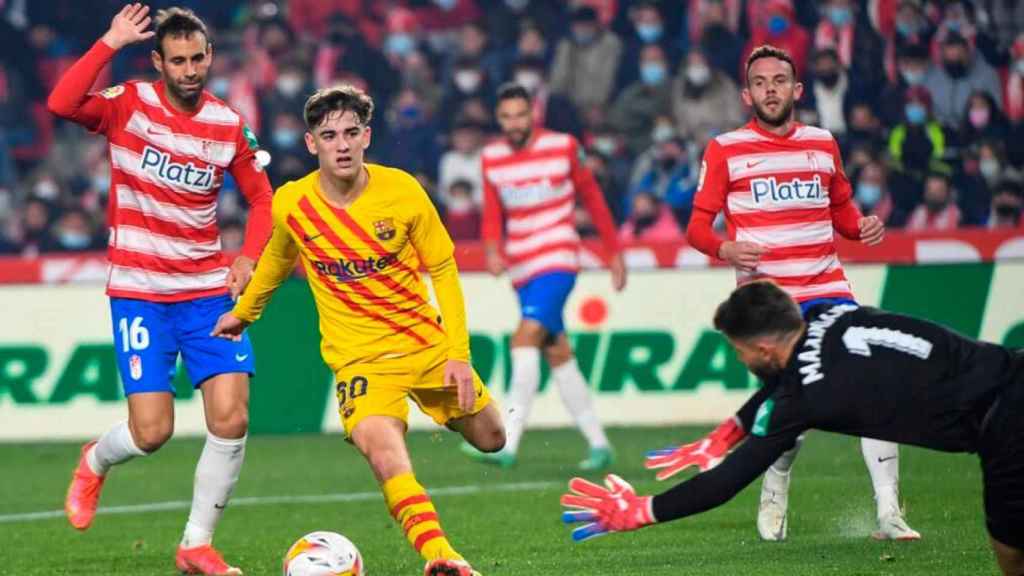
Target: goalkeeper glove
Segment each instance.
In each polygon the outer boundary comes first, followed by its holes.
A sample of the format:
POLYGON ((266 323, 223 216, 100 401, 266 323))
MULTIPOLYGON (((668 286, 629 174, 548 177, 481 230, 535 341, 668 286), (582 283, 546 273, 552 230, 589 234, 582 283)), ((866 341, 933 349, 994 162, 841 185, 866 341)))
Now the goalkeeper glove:
POLYGON ((707 471, 721 462, 732 448, 746 436, 736 417, 731 417, 722 423, 706 437, 691 443, 672 448, 649 451, 646 455, 645 468, 650 469, 661 469, 656 475, 657 481, 668 479, 691 465, 697 466, 701 472, 707 471))
POLYGON ((638 496, 632 486, 617 475, 609 474, 605 480, 606 488, 578 477, 573 478, 569 484, 570 492, 561 496, 561 504, 568 509, 563 511, 563 522, 570 524, 582 522, 586 524, 572 530, 572 540, 579 542, 611 532, 628 531, 637 529, 656 522, 652 509, 652 496, 638 496))

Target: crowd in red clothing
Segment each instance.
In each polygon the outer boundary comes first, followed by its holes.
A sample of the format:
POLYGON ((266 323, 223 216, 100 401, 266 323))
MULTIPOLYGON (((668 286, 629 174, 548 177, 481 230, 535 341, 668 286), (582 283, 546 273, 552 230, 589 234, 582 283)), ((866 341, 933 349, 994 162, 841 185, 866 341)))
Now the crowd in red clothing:
MULTIPOLYGON (((756 46, 767 42, 790 51, 806 88, 796 113, 799 121, 829 129, 839 140, 858 206, 894 227, 921 230, 969 226, 1022 227, 1024 146, 1013 146, 1024 134, 1024 3, 1007 0, 390 0, 239 0, 219 2, 151 1, 153 9, 179 4, 193 9, 214 29, 215 58, 208 89, 240 111, 274 159, 268 170, 275 187, 316 167, 302 140, 302 103, 315 88, 342 81, 366 87, 377 101, 371 158, 415 173, 431 193, 456 239, 474 239, 480 234, 480 149, 497 132, 492 113, 496 88, 505 81, 519 81, 535 95, 537 125, 574 134, 580 141, 625 239, 681 239, 688 220, 703 148, 712 137, 745 123, 748 113, 740 103, 743 59, 756 46)), ((102 248, 109 173, 103 142, 49 115, 43 103, 60 74, 102 34, 121 1, 97 0, 85 11, 77 0, 39 0, 30 3, 0 2, 0 252, 25 255, 102 248)), ((120 52, 96 88, 153 74, 146 45, 120 52)), ((222 194, 218 213, 227 249, 236 248, 243 236, 244 200, 230 184, 222 194)), ((592 229, 585 210, 578 211, 576 224, 584 232, 592 229)))

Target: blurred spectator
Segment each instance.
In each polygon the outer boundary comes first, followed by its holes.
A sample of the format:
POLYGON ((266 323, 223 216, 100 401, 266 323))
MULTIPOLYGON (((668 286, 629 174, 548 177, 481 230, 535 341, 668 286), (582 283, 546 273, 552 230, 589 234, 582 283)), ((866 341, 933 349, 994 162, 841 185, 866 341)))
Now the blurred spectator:
POLYGON ((1004 141, 1008 134, 1009 127, 1005 117, 990 94, 986 92, 978 91, 971 95, 962 113, 960 133, 960 144, 966 146, 984 139, 1004 141))
POLYGON ((845 118, 855 96, 850 87, 850 80, 835 50, 827 47, 817 52, 814 57, 813 75, 807 86, 802 106, 813 107, 817 113, 819 126, 832 132, 837 138, 843 136, 847 129, 845 118))
POLYGON ((305 122, 293 112, 282 111, 270 119, 270 125, 268 137, 263 141, 263 145, 271 155, 271 163, 266 169, 272 185, 278 186, 290 180, 296 179, 315 169, 317 165, 317 158, 308 152, 304 138, 305 130, 305 122))
POLYGON ((367 2, 363 0, 288 0, 288 15, 292 29, 314 41, 319 41, 333 33, 338 18, 342 18, 353 26, 353 33, 370 45, 379 47, 383 37, 383 19, 388 7, 386 2, 367 2))
POLYGON ((622 52, 622 42, 611 32, 606 30, 598 19, 596 11, 591 6, 575 9, 571 18, 571 36, 562 40, 558 45, 552 67, 550 84, 552 93, 564 95, 580 109, 592 106, 604 106, 610 102, 622 52))
POLYGON ((1024 229, 1024 218, 1022 218, 1022 209, 1024 209, 1024 190, 1019 182, 1008 179, 1004 179, 996 188, 992 198, 990 212, 984 225, 991 229, 1024 229))
POLYGON ((924 87, 914 87, 907 90, 903 121, 891 131, 888 146, 890 157, 902 171, 921 173, 927 170, 932 160, 941 160, 945 151, 945 136, 941 127, 931 114, 932 99, 924 87))
POLYGON ((445 87, 438 111, 438 120, 442 128, 446 131, 450 130, 457 116, 469 100, 478 100, 486 110, 494 109, 495 97, 491 82, 480 60, 471 56, 464 56, 456 62, 451 79, 445 87))
POLYGON ((481 219, 480 205, 473 197, 473 184, 466 180, 456 180, 446 189, 445 214, 445 224, 453 240, 476 240, 480 239, 481 219))
POLYGON ((544 38, 551 40, 559 37, 565 29, 566 2, 562 0, 488 0, 485 16, 489 38, 498 45, 505 46, 512 45, 523 27, 530 26, 538 28, 544 38))
POLYGON ((606 203, 617 225, 622 221, 622 198, 625 191, 624 176, 616 163, 615 157, 601 152, 594 148, 586 149, 585 165, 593 174, 603 194, 606 203))
POLYGON ((885 80, 885 72, 883 67, 884 51, 884 43, 882 39, 872 27, 866 15, 862 14, 857 3, 850 0, 827 0, 821 3, 822 16, 815 30, 814 37, 814 47, 816 51, 831 50, 836 54, 840 68, 849 72, 849 81, 853 82, 857 90, 874 94, 880 90, 885 80))
POLYGON ((933 98, 935 118, 944 126, 956 128, 959 124, 962 112, 970 95, 977 91, 983 91, 989 93, 1001 108, 1001 93, 999 79, 995 72, 983 59, 973 52, 965 39, 957 34, 948 34, 941 48, 941 67, 932 67, 924 80, 933 98))
POLYGON ((909 231, 948 231, 956 229, 959 225, 961 217, 960 211, 955 202, 955 193, 947 176, 941 173, 933 172, 927 176, 925 180, 923 202, 910 214, 906 227, 909 231))
MULTIPOLYGON (((398 88, 398 77, 396 69, 377 47, 369 42, 360 24, 351 17, 346 15, 347 11, 337 12, 330 19, 326 35, 326 42, 319 43, 314 60, 314 81, 318 89, 335 83, 336 79, 343 75, 354 75, 364 80, 377 102, 389 102, 398 88)), ((354 3, 359 0, 350 0, 354 3)))
POLYGON ((670 113, 670 93, 669 64, 661 47, 655 43, 644 46, 639 55, 639 62, 627 62, 626 67, 638 68, 640 78, 625 89, 615 102, 608 115, 608 122, 624 136, 627 145, 633 154, 639 154, 651 144, 650 136, 656 116, 670 113))
POLYGON ((968 45, 971 52, 982 54, 989 64, 996 64, 1000 58, 1000 53, 995 40, 989 33, 989 27, 978 21, 974 0, 947 0, 941 3, 940 10, 941 16, 932 40, 932 49, 933 59, 942 60, 942 47, 948 39, 954 36, 962 37, 968 45))
POLYGON ((400 91, 388 112, 388 127, 390 138, 390 164, 412 173, 423 173, 427 175, 435 175, 438 168, 439 155, 437 139, 437 129, 429 109, 416 91, 410 88, 406 88, 400 91))
POLYGON ((885 68, 891 79, 899 75, 898 60, 910 47, 919 47, 925 60, 929 60, 929 48, 934 29, 919 0, 900 0, 897 11, 895 15, 893 28, 887 36, 888 40, 885 57, 885 68))
POLYGON ((694 44, 698 45, 702 53, 706 56, 708 65, 713 69, 725 73, 736 82, 742 84, 743 80, 740 75, 741 64, 740 59, 743 48, 743 42, 737 34, 737 29, 740 10, 740 0, 690 0, 691 6, 695 3, 699 6, 695 12, 691 7, 691 15, 697 15, 691 21, 691 32, 697 31, 694 44), (694 21, 700 22, 699 26, 692 26, 694 21))
POLYGON ((485 28, 479 22, 472 22, 462 26, 459 31, 458 38, 458 44, 448 57, 445 69, 445 80, 450 82, 458 69, 460 62, 471 61, 476 62, 479 69, 483 74, 490 90, 496 89, 503 80, 504 74, 503 58, 500 52, 490 45, 485 28))
MULTIPOLYGON (((1009 121, 1014 124, 1024 121, 1024 33, 1017 37, 1010 50, 1010 60, 1003 77, 1005 113, 1009 121)), ((1019 5, 1024 6, 1024 1, 1019 5)))
POLYGON ((640 192, 632 196, 632 205, 629 217, 621 227, 619 237, 623 242, 642 241, 677 241, 683 239, 683 234, 670 208, 649 192, 640 192))
POLYGON ((54 209, 50 203, 34 196, 26 201, 21 211, 21 217, 13 223, 15 228, 12 239, 17 251, 22 257, 29 258, 37 257, 47 245, 49 233, 49 228, 53 219, 54 209))
POLYGON ((885 145, 884 135, 881 124, 870 103, 865 101, 859 101, 851 105, 849 112, 849 118, 845 135, 839 138, 840 150, 849 153, 858 148, 867 148, 874 154, 884 149, 885 145))
POLYGON ((791 0, 763 0, 759 2, 760 7, 752 16, 752 27, 749 38, 739 62, 741 78, 745 73, 744 67, 747 57, 756 47, 767 44, 786 50, 793 60, 798 77, 803 77, 806 67, 811 38, 807 30, 795 21, 795 12, 791 0))
POLYGON ((435 37, 446 33, 477 20, 480 15, 480 10, 475 0, 428 0, 415 10, 415 17, 425 31, 435 37))
POLYGON ((285 64, 282 64, 273 86, 268 90, 264 90, 258 100, 260 107, 260 116, 263 120, 261 129, 255 128, 260 135, 261 141, 268 141, 272 139, 273 135, 272 131, 277 129, 277 118, 281 115, 288 115, 300 120, 306 99, 314 92, 307 73, 308 67, 302 66, 296 59, 285 64))
POLYGON ((872 160, 855 173, 854 199, 863 214, 877 216, 887 227, 894 228, 902 227, 906 219, 906 215, 896 204, 889 189, 885 167, 879 162, 872 160))
POLYGON ((664 19, 657 3, 651 0, 640 0, 627 9, 632 26, 629 35, 625 41, 623 51, 616 81, 616 91, 622 91, 640 79, 640 70, 633 63, 640 61, 645 48, 654 45, 659 47, 667 64, 667 70, 674 70, 678 65, 680 56, 679 45, 667 34, 664 19))
POLYGON ((239 252, 244 244, 245 227, 242 221, 238 219, 232 218, 220 223, 219 227, 221 240, 222 250, 228 253, 239 252))
POLYGON ((697 171, 691 160, 691 154, 686 142, 677 137, 672 137, 654 145, 638 159, 631 182, 629 196, 624 207, 627 216, 632 207, 632 197, 637 194, 648 193, 665 202, 675 215, 679 223, 684 224, 688 222, 697 185, 697 171))
MULTIPOLYGON (((544 36, 542 30, 528 21, 522 28, 518 37, 513 53, 512 63, 522 59, 541 59, 545 64, 544 70, 546 70, 551 58, 551 53, 548 40, 544 36)), ((504 74, 503 78, 509 74, 504 74)))
POLYGON ((439 188, 442 201, 447 204, 449 200, 446 195, 455 182, 460 182, 467 184, 470 188, 470 196, 475 204, 482 205, 482 189, 480 156, 484 141, 484 129, 479 123, 466 119, 461 119, 455 123, 451 138, 451 149, 442 155, 439 168, 439 188))
POLYGON ((1009 47, 1024 31, 1024 2, 1017 0, 976 0, 978 7, 984 11, 986 21, 997 46, 1002 49, 1009 47))
POLYGON ((910 87, 923 86, 931 64, 929 58, 927 48, 924 44, 910 44, 901 49, 897 58, 897 67, 895 77, 886 84, 877 100, 879 114, 884 123, 891 126, 900 122, 904 115, 904 108, 906 100, 906 92, 910 87))
POLYGON ((98 250, 104 245, 98 241, 93 227, 86 213, 80 209, 72 209, 64 212, 57 221, 51 233, 42 242, 39 249, 43 252, 78 252, 98 250))
POLYGON ((582 138, 582 125, 578 111, 569 99, 553 92, 548 86, 545 76, 544 61, 538 58, 523 58, 516 63, 513 76, 514 82, 524 87, 529 91, 534 102, 533 109, 535 127, 541 127, 560 132, 566 132, 572 134, 578 138, 582 138))
POLYGON ((671 95, 671 106, 676 130, 681 137, 693 141, 697 147, 703 149, 711 138, 740 126, 746 121, 746 115, 737 86, 724 71, 711 67, 705 53, 698 49, 693 49, 687 56, 683 66, 673 83, 671 95))
MULTIPOLYGON (((442 87, 437 81, 436 72, 428 55, 425 51, 418 49, 399 59, 400 65, 401 89, 412 89, 422 100, 425 108, 431 115, 436 114, 439 109, 444 92, 442 87)), ((466 99, 462 103, 463 105, 473 100, 466 99)))

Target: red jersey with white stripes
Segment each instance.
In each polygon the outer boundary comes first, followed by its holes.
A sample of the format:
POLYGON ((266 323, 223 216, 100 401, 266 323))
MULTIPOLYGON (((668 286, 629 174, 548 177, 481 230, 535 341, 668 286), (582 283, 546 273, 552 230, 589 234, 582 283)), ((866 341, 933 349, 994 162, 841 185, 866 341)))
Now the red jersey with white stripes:
POLYGON ((718 136, 711 141, 706 149, 688 237, 693 246, 715 257, 722 242, 710 233, 710 223, 719 212, 724 212, 729 240, 754 242, 768 249, 753 273, 736 271, 739 284, 758 279, 773 279, 799 302, 820 298, 853 298, 851 288, 838 258, 834 238, 835 230, 852 239, 859 238, 858 220, 862 216, 851 198, 851 186, 844 172, 838 145, 828 130, 796 123, 788 134, 780 136, 761 129, 754 120, 744 127, 718 136))
POLYGON ((243 254, 255 260, 269 236, 271 187, 255 157, 256 141, 238 113, 206 91, 191 115, 175 109, 165 96, 162 82, 131 81, 90 95, 85 92, 114 52, 100 40, 59 82, 48 102, 52 111, 108 138, 111 176, 108 216, 110 265, 107 295, 156 301, 179 301, 226 293, 227 259, 222 252, 216 216, 217 198, 226 173, 231 172, 250 204, 251 212, 243 254))
POLYGON ((606 249, 611 253, 617 251, 615 226, 593 174, 583 163, 583 155, 579 144, 572 135, 536 129, 525 145, 517 150, 504 139, 488 144, 482 152, 482 170, 484 194, 483 235, 485 241, 501 241, 503 221, 506 239, 504 249, 510 278, 516 287, 537 276, 554 271, 578 272, 579 268, 579 253, 580 239, 574 224, 574 211, 578 194, 588 210, 606 249))

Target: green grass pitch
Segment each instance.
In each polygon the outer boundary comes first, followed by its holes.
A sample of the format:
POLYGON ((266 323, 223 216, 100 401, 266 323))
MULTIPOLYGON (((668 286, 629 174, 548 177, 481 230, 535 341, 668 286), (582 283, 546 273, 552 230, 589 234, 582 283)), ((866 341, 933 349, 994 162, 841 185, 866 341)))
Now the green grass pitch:
MULTIPOLYGON (((973 456, 943 454, 905 447, 902 451, 902 490, 910 524, 925 536, 919 543, 878 543, 868 537, 875 523, 870 484, 856 439, 812 432, 797 462, 791 491, 789 540, 784 543, 762 543, 757 538, 755 520, 759 481, 718 510, 671 524, 574 544, 560 518, 559 496, 586 448, 574 431, 530 431, 524 439, 519 466, 504 471, 469 462, 458 452, 458 437, 449 433, 411 433, 408 441, 419 480, 431 491, 452 544, 485 575, 549 576, 618 574, 641 575, 985 575, 997 573, 984 530, 979 465, 973 456)), ((11 521, 13 515, 59 510, 79 446, 68 443, 0 444, 3 479, 0 483, 0 574, 16 576, 55 575, 174 574, 173 555, 188 512, 194 466, 202 445, 199 439, 173 440, 154 456, 113 470, 100 504, 117 512, 98 515, 90 531, 80 534, 55 514, 11 521)), ((251 437, 241 479, 214 543, 250 576, 280 575, 282 554, 297 537, 314 530, 333 530, 349 536, 362 551, 370 576, 419 575, 423 565, 388 516, 368 468, 356 451, 338 436, 251 437)), ((644 450, 698 437, 705 428, 633 428, 609 430, 619 457, 614 469, 645 494, 662 488, 642 466, 644 450)))

